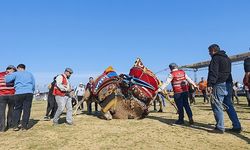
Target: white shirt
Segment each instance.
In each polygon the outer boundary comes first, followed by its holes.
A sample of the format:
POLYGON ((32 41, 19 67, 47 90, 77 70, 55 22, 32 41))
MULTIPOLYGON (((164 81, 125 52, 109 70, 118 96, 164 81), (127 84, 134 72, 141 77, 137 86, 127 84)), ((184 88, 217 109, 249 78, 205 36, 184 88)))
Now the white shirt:
POLYGON ((85 92, 85 88, 83 87, 78 86, 75 92, 75 95, 79 96, 83 96, 85 92))

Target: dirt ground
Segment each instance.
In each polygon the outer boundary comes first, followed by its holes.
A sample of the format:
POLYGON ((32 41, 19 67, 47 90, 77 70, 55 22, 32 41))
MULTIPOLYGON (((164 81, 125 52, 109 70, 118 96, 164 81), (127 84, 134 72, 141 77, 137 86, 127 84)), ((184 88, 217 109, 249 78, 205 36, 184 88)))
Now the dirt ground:
MULTIPOLYGON (((235 150, 244 149, 250 149, 250 107, 247 107, 246 103, 246 99, 242 97, 240 103, 242 104, 236 106, 239 117, 243 127, 243 132, 239 134, 226 133, 222 135, 208 132, 213 129, 215 123, 212 111, 209 104, 203 104, 201 99, 198 99, 196 105, 192 105, 192 109, 194 114, 195 125, 189 126, 187 122, 182 126, 173 124, 177 116, 173 107, 168 104, 166 112, 164 113, 151 112, 148 117, 142 120, 114 120, 110 121, 102 120, 92 115, 80 114, 74 117, 75 126, 68 126, 62 123, 60 126, 52 126, 52 122, 48 121, 43 121, 43 117, 45 113, 46 101, 34 101, 32 109, 31 120, 32 129, 25 131, 21 131, 15 132, 10 129, 4 133, 0 133, 0 149, 6 150, 9 149, 39 149, 43 150, 58 149, 72 149, 70 150, 79 149, 134 149, 175 149, 179 150, 192 149, 208 150, 215 149, 231 149, 235 150)), ((225 124, 227 128, 231 128, 231 123, 227 115, 225 113, 225 124)), ((64 115, 62 117, 62 121, 66 119, 64 115)))

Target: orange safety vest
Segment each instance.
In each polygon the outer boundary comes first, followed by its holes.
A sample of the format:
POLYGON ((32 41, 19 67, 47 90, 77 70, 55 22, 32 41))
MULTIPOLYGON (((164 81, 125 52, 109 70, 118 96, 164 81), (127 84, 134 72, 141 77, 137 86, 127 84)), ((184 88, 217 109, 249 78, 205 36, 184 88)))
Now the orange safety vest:
POLYGON ((202 81, 204 82, 200 81, 199 84, 199 89, 202 90, 206 90, 207 86, 207 81, 202 81))
POLYGON ((188 83, 186 79, 185 72, 182 70, 175 70, 177 71, 172 71, 171 73, 173 77, 172 81, 171 81, 174 93, 178 93, 187 92, 189 88, 188 83))
MULTIPOLYGON (((53 95, 58 96, 65 96, 66 92, 65 91, 61 91, 57 86, 56 83, 54 86, 53 95)), ((62 82, 63 85, 67 86, 68 83, 66 77, 62 74, 61 76, 63 77, 62 82)))

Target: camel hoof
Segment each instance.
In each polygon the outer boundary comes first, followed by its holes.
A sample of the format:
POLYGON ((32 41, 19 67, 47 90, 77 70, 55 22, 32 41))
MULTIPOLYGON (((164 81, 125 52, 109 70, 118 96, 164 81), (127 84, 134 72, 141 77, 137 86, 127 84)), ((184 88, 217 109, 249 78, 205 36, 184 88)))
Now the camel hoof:
POLYGON ((103 114, 103 115, 106 120, 112 120, 112 116, 109 111, 103 114))

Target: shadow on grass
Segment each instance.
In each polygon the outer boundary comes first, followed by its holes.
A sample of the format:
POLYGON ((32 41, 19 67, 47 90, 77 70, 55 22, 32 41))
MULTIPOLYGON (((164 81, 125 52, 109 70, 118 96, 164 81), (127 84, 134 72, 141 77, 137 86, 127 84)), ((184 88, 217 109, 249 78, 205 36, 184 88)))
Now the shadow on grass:
MULTIPOLYGON (((213 128, 215 127, 209 124, 205 124, 197 122, 194 123, 194 125, 188 125, 188 122, 186 121, 184 122, 186 123, 181 126, 189 127, 195 129, 207 131, 211 131, 211 129, 215 129, 213 128)), ((167 124, 171 126, 174 126, 175 125, 175 121, 177 120, 173 119, 169 119, 153 116, 147 116, 147 118, 160 121, 161 122, 167 124)))
MULTIPOLYGON (((184 125, 180 125, 180 126, 187 127, 199 130, 201 130, 211 133, 211 132, 214 128, 215 127, 211 124, 207 124, 196 122, 195 121, 194 125, 188 125, 188 123, 186 120, 184 125)), ((160 117, 152 116, 148 116, 145 118, 154 119, 152 120, 157 120, 165 124, 167 124, 171 126, 174 126, 175 125, 175 121, 177 120, 173 119, 168 119, 160 117)), ((247 137, 241 134, 232 132, 226 132, 233 135, 241 139, 242 140, 246 141, 249 145, 250 143, 250 139, 247 137)), ((249 133, 244 131, 243 131, 245 133, 249 133)))

